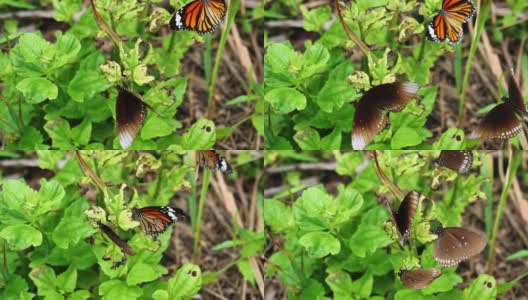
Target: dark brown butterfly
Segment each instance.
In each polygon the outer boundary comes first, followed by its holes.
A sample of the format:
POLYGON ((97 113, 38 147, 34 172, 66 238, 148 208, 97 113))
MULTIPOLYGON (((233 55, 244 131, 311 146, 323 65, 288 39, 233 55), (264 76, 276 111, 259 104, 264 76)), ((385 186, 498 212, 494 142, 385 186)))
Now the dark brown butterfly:
POLYGON ((185 212, 179 208, 167 206, 151 206, 153 207, 133 208, 132 210, 134 215, 140 222, 142 231, 146 234, 156 237, 166 231, 170 225, 176 223, 181 222, 185 222, 189 220, 189 218, 185 212))
POLYGON ((141 99, 141 96, 122 87, 119 87, 119 92, 116 103, 116 118, 119 141, 123 149, 129 148, 139 132, 146 117, 147 111, 147 107, 156 113, 159 114, 154 108, 141 99))
POLYGON ((449 227, 443 228, 441 224, 432 232, 438 235, 438 239, 435 241, 433 249, 433 257, 439 264, 445 267, 450 267, 456 265, 462 261, 478 254, 486 247, 487 241, 487 237, 483 232, 457 227, 449 227))
POLYGON ((418 192, 414 191, 410 191, 405 197, 399 206, 398 211, 394 213, 394 217, 398 231, 400 239, 400 245, 403 247, 409 236, 411 230, 419 200, 420 196, 418 192))
POLYGON ((421 289, 426 287, 442 274, 440 270, 435 268, 429 269, 419 269, 411 270, 401 269, 399 273, 400 280, 406 288, 415 289, 421 289))
POLYGON ((221 171, 227 174, 232 173, 232 169, 226 159, 214 150, 196 150, 196 161, 198 165, 204 168, 214 171, 221 171))
POLYGON ((355 105, 355 111, 352 132, 352 145, 353 149, 358 150, 364 149, 374 138, 377 134, 385 128, 388 122, 387 112, 397 112, 402 110, 412 99, 416 97, 416 93, 418 89, 418 84, 411 82, 394 82, 375 86, 365 93, 359 101, 355 105))
POLYGON ((433 161, 434 164, 440 167, 445 167, 450 169, 458 173, 464 173, 468 172, 472 164, 473 160, 473 156, 471 151, 465 150, 443 150, 440 154, 439 158, 433 161))
POLYGON ((131 256, 132 256, 136 255, 135 251, 128 245, 126 241, 122 240, 113 230, 99 221, 97 223, 102 232, 108 237, 117 245, 120 247, 123 252, 131 256))
POLYGON ((504 140, 511 138, 517 135, 522 131, 523 125, 528 119, 528 114, 521 91, 514 77, 513 70, 511 70, 511 73, 508 77, 508 87, 509 97, 502 98, 504 102, 496 106, 486 114, 476 129, 474 129, 469 138, 487 140, 491 139, 504 140))

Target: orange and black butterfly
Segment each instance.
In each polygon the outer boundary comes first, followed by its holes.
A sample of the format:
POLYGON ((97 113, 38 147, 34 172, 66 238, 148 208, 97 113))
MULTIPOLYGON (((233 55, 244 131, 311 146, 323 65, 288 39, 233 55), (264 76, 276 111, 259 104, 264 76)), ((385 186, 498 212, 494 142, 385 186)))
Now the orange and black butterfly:
POLYGON ((523 123, 528 122, 528 112, 521 90, 514 77, 513 70, 512 70, 507 79, 508 85, 508 90, 509 96, 502 99, 504 102, 499 104, 486 114, 478 126, 474 129, 469 138, 473 139, 492 140, 505 140, 513 137, 519 134, 523 128, 523 123))
POLYGON ((196 150, 196 161, 198 165, 204 168, 208 169, 212 171, 220 171, 228 174, 232 173, 232 169, 226 159, 214 150, 196 150))
POLYGON ((194 31, 200 34, 210 33, 210 32, 214 31, 223 20, 226 14, 226 4, 224 0, 195 0, 176 11, 176 12, 169 24, 171 29, 176 30, 189 30, 194 31))
POLYGON ((156 237, 166 231, 170 225, 175 223, 182 222, 187 222, 189 219, 188 215, 181 209, 179 208, 167 206, 150 206, 152 207, 134 208, 132 210, 133 214, 140 222, 142 231, 146 234, 156 237))
POLYGON ((462 25, 470 20, 475 15, 475 5, 472 0, 442 0, 442 8, 434 18, 428 26, 427 36, 431 41, 441 42, 447 39, 448 43, 451 45, 455 45, 459 43, 463 35, 462 25))

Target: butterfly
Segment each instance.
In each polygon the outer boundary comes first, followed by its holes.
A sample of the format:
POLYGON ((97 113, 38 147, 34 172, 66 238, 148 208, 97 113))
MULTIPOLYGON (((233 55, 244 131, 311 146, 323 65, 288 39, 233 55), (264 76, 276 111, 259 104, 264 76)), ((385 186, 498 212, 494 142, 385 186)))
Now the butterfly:
POLYGON ((202 34, 213 32, 223 20, 226 14, 226 4, 224 0, 195 0, 176 11, 169 24, 172 30, 190 30, 202 34))
POLYGON ((147 107, 155 112, 155 109, 153 108, 143 100, 137 94, 133 93, 122 87, 119 87, 119 92, 116 103, 116 120, 119 139, 120 144, 123 149, 126 149, 130 147, 137 135, 146 117, 147 112, 146 109, 147 107))
POLYGON ((473 156, 471 151, 465 150, 442 150, 439 158, 434 160, 433 163, 438 166, 442 166, 450 169, 458 173, 464 173, 468 172, 472 164, 473 160, 473 156))
POLYGON ((399 277, 403 284, 406 288, 415 289, 421 289, 426 287, 442 274, 440 270, 435 268, 429 269, 419 269, 411 270, 401 269, 399 273, 399 277))
POLYGON ((152 207, 134 208, 132 210, 133 214, 140 222, 142 231, 146 234, 156 237, 161 234, 165 232, 171 224, 181 222, 187 222, 189 219, 188 215, 181 209, 179 208, 167 206, 150 206, 152 207))
POLYGON ((404 198, 401 203, 399 207, 397 212, 393 212, 391 208, 389 207, 390 216, 397 229, 398 236, 400 241, 400 245, 403 247, 409 236, 416 212, 419 203, 420 193, 414 191, 410 191, 404 198))
POLYGON ((375 86, 365 93, 359 101, 355 105, 355 111, 352 132, 352 149, 357 150, 364 149, 374 138, 377 134, 385 128, 388 122, 387 112, 397 112, 402 110, 416 95, 418 88, 418 84, 411 82, 394 82, 375 86))
POLYGON ((463 34, 462 24, 467 22, 475 15, 475 6, 472 0, 442 0, 442 8, 434 18, 428 26, 427 36, 431 40, 437 42, 441 42, 447 39, 450 45, 455 45, 459 43, 462 38, 463 34))
POLYGON ((232 169, 226 159, 214 150, 196 150, 196 161, 198 165, 205 168, 213 171, 217 171, 219 170, 227 174, 232 173, 232 169))
POLYGON ((508 81, 508 87, 509 97, 502 98, 504 102, 496 106, 486 114, 476 129, 474 129, 469 137, 471 139, 481 139, 486 140, 490 139, 505 140, 513 137, 519 134, 522 130, 524 122, 528 121, 528 114, 521 90, 514 78, 513 71, 512 69, 508 81))
POLYGON ((97 222, 97 223, 102 232, 108 237, 117 245, 120 247, 123 252, 131 256, 133 256, 136 254, 134 250, 128 245, 126 241, 122 240, 112 229, 101 222, 97 222))
POLYGON ((439 264, 445 267, 450 267, 456 265, 462 261, 478 254, 484 249, 487 243, 487 236, 482 232, 459 227, 442 227, 441 224, 432 232, 438 235, 438 239, 435 241, 433 249, 433 257, 439 264))

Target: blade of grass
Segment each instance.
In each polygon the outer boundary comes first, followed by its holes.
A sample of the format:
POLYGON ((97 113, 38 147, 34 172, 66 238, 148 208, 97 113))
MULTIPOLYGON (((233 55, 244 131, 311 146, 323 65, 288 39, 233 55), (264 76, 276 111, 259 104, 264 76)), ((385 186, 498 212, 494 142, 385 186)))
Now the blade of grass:
POLYGON ((490 275, 493 271, 495 262, 495 245, 497 237, 499 227, 502 217, 503 210, 512 184, 513 179, 516 174, 521 161, 522 155, 522 151, 515 150, 514 151, 510 145, 509 150, 509 158, 506 178, 506 182, 503 186, 498 206, 496 212, 495 220, 490 241, 489 245, 487 265, 487 269, 486 273, 490 275))
POLYGON ((212 40, 210 35, 206 35, 205 38, 205 47, 203 55, 204 70, 205 78, 207 86, 211 85, 210 84, 211 78, 212 57, 212 40))
POLYGON ((464 76, 460 93, 458 109, 458 113, 457 128, 462 129, 464 128, 465 111, 464 106, 465 100, 465 96, 468 86, 469 76, 471 69, 472 64, 479 42, 484 27, 485 21, 489 18, 491 4, 491 0, 484 0, 484 4, 482 6, 478 11, 475 34, 473 37, 472 42, 470 48, 469 55, 467 60, 465 66, 464 76))
POLYGON ((215 64, 211 76, 211 80, 209 81, 208 100, 208 111, 207 115, 209 119, 213 119, 215 112, 215 107, 213 99, 215 88, 216 81, 218 76, 218 72, 222 55, 227 39, 229 33, 240 4, 240 0, 232 0, 229 5, 226 25, 222 33, 219 43, 218 48, 215 59, 215 64))
MULTIPOLYGON (((486 180, 483 184, 483 192, 485 193, 487 200, 485 209, 484 214, 484 221, 486 228, 486 232, 487 236, 490 236, 492 227, 493 211, 493 180, 486 180)), ((481 157, 482 164, 481 167, 481 175, 485 177, 490 179, 494 178, 493 173, 493 160, 491 154, 486 154, 481 157)))
POLYGON ((194 229, 193 236, 194 240, 193 247, 193 257, 192 262, 199 265, 200 257, 200 249, 199 245, 201 230, 201 226, 205 201, 208 191, 211 172, 210 170, 204 169, 203 174, 203 178, 198 207, 198 209, 195 222, 194 221, 195 226, 192 228, 194 229))

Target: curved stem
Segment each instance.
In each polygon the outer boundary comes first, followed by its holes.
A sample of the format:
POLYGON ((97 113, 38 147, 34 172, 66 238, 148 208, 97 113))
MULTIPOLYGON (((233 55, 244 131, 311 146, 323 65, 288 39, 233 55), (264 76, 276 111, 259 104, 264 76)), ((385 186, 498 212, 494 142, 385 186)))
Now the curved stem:
POLYGON ((336 9, 338 14, 339 19, 345 31, 351 40, 353 40, 358 46, 365 56, 366 57, 368 57, 370 52, 368 48, 364 42, 351 30, 344 20, 342 13, 342 8, 340 4, 340 0, 335 0, 336 9))
POLYGON ((495 262, 495 245, 497 237, 499 227, 502 217, 502 215, 506 202, 512 183, 513 179, 516 174, 521 161, 523 151, 513 150, 511 146, 509 148, 509 158, 507 171, 506 182, 503 186, 498 206, 496 212, 495 220, 491 236, 490 242, 488 246, 488 253, 487 268, 486 273, 490 275, 493 271, 495 262))
POLYGON ((197 214, 195 222, 193 248, 193 257, 192 262, 199 265, 200 257, 200 249, 199 245, 201 230, 201 226, 205 201, 208 191, 209 183, 210 179, 211 171, 204 169, 203 175, 203 179, 197 214))

